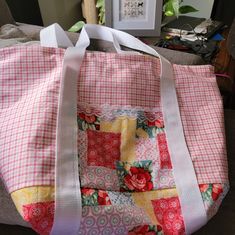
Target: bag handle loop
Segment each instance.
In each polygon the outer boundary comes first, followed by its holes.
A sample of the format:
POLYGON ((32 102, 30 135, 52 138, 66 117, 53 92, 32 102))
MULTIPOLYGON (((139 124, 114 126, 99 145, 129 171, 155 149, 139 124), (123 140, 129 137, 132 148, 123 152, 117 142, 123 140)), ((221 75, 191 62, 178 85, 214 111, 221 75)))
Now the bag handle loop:
POLYGON ((90 24, 85 24, 80 34, 80 36, 77 43, 76 42, 76 46, 78 46, 82 43, 83 39, 84 41, 83 34, 87 34, 89 38, 104 40, 112 42, 115 48, 120 48, 120 45, 139 51, 144 52, 153 56, 160 57, 161 57, 154 49, 142 42, 140 40, 133 36, 129 34, 122 31, 119 31, 105 26, 90 24), (112 35, 110 38, 110 34, 112 35))
MULTIPOLYGON (((81 49, 82 51, 87 48, 90 44, 90 38, 103 40, 108 41, 112 43, 117 53, 132 54, 136 52, 130 51, 122 51, 120 45, 139 51, 144 52, 153 56, 160 58, 161 64, 161 73, 165 74, 164 70, 168 71, 172 71, 172 69, 169 70, 171 63, 152 48, 133 36, 127 33, 110 28, 105 26, 90 24, 86 24, 82 29, 78 40, 75 46, 81 49)), ((75 47, 59 24, 55 23, 45 28, 40 31, 40 38, 41 46, 58 48, 59 47, 65 48, 70 47, 75 47)), ((169 76, 171 79, 173 76, 173 72, 169 76)))
MULTIPOLYGON (((110 28, 105 26, 90 24, 86 24, 82 29, 78 40, 76 44, 76 47, 80 48, 82 50, 84 49, 84 45, 89 45, 90 43, 90 38, 104 40, 111 42, 118 53, 128 53, 127 51, 123 51, 120 49, 120 45, 142 52, 143 52, 156 57, 159 57, 161 65, 161 78, 165 78, 168 77, 168 79, 172 80, 174 76, 173 73, 173 69, 171 64, 166 58, 162 56, 155 50, 141 41, 135 37, 127 33, 110 28)), ((129 52, 129 53, 133 54, 133 51, 129 52)))
POLYGON ((40 42, 41 46, 46 47, 60 48, 58 47, 66 48, 75 46, 73 44, 65 32, 61 27, 59 24, 55 23, 45 28, 40 31, 40 42))

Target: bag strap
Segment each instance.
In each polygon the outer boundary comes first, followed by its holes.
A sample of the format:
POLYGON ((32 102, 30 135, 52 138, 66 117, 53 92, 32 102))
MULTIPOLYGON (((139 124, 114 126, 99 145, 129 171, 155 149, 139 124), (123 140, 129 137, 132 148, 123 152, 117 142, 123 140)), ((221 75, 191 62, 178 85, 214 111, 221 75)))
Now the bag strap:
MULTIPOLYGON (((81 63, 85 55, 86 49, 90 43, 90 38, 105 40, 112 42, 115 48, 118 53, 124 53, 120 48, 121 45, 159 57, 161 64, 161 79, 160 83, 161 101, 167 140, 173 167, 173 171, 176 187, 178 192, 181 205, 182 214, 184 219, 186 234, 190 234, 194 232, 204 225, 207 221, 207 217, 205 209, 192 162, 187 146, 182 125, 176 91, 173 77, 174 77, 173 67, 169 61, 159 54, 153 49, 136 38, 124 32, 98 25, 85 25, 82 30, 78 41, 75 48, 68 48, 68 52, 65 56, 64 61, 67 61, 71 53, 73 56, 73 60, 75 60, 77 64, 75 67, 76 73, 73 78, 77 79, 81 63)), ((67 176, 67 184, 71 185, 70 173, 65 173, 58 169, 63 167, 57 164, 57 178, 61 178, 64 183, 67 176)), ((63 211, 57 213, 57 206, 59 209, 59 203, 56 203, 56 210, 57 218, 54 223, 61 217, 63 217, 63 211)), ((63 194, 62 184, 57 180, 56 182, 57 188, 61 188, 63 194)), ((63 71, 66 71, 70 64, 64 62, 63 71)), ((63 80, 68 79, 66 73, 63 73, 63 80)), ((80 194, 76 203, 81 203, 80 194)), ((59 109, 63 110, 63 101, 60 105, 59 109)), ((60 192, 56 191, 57 197, 60 197, 60 192)), ((60 198, 62 203, 63 199, 67 202, 66 198, 60 198)), ((58 156, 58 158, 63 158, 63 156, 58 156)), ((63 184, 64 189, 66 184, 63 184)))
POLYGON ((75 46, 73 44, 65 32, 61 27, 59 24, 55 23, 47 27, 40 31, 40 42, 41 46, 46 47, 47 47, 60 48, 58 47, 65 48, 71 47, 75 46))

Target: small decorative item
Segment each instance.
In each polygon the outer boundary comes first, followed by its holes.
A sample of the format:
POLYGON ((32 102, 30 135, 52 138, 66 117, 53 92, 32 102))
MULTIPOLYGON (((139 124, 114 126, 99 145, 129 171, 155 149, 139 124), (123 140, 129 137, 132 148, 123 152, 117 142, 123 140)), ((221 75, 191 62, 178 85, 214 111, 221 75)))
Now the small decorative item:
POLYGON ((136 36, 159 36, 161 29, 162 7, 163 1, 161 0, 105 0, 105 22, 107 26, 115 28, 121 30, 126 31, 136 36))

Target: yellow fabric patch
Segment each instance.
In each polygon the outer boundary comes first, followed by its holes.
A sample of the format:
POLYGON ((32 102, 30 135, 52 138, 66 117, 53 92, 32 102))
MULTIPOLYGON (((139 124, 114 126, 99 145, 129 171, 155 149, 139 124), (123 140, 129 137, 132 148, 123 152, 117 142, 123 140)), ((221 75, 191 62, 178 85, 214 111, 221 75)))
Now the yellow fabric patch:
POLYGON ((175 188, 173 189, 167 189, 151 191, 143 192, 138 192, 132 193, 132 197, 136 205, 144 209, 150 218, 153 225, 154 224, 159 224, 159 223, 156 218, 152 204, 151 200, 154 200, 162 198, 168 198, 178 196, 177 191, 175 188))
POLYGON ((15 191, 12 193, 11 194, 12 199, 15 204, 18 211, 22 216, 23 214, 23 210, 22 212, 23 206, 24 205, 25 205, 33 203, 41 202, 54 201, 54 191, 55 191, 53 186, 39 186, 35 187, 31 187, 25 188, 15 191))
POLYGON ((137 126, 136 120, 131 119, 127 117, 123 117, 121 118, 117 118, 115 121, 111 122, 101 122, 100 127, 100 131, 107 132, 117 133, 121 133, 121 146, 120 150, 121 154, 121 161, 124 161, 131 162, 135 161, 135 148, 136 124, 137 126))

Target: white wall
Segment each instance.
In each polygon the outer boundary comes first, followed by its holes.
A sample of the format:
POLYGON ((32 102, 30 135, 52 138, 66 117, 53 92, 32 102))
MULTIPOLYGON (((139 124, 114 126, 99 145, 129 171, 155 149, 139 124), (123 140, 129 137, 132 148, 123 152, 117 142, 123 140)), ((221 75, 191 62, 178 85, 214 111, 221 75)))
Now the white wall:
POLYGON ((194 7, 200 11, 194 13, 190 13, 186 15, 192 16, 206 18, 210 18, 211 13, 214 1, 215 0, 184 0, 183 4, 181 5, 190 5, 194 7))

